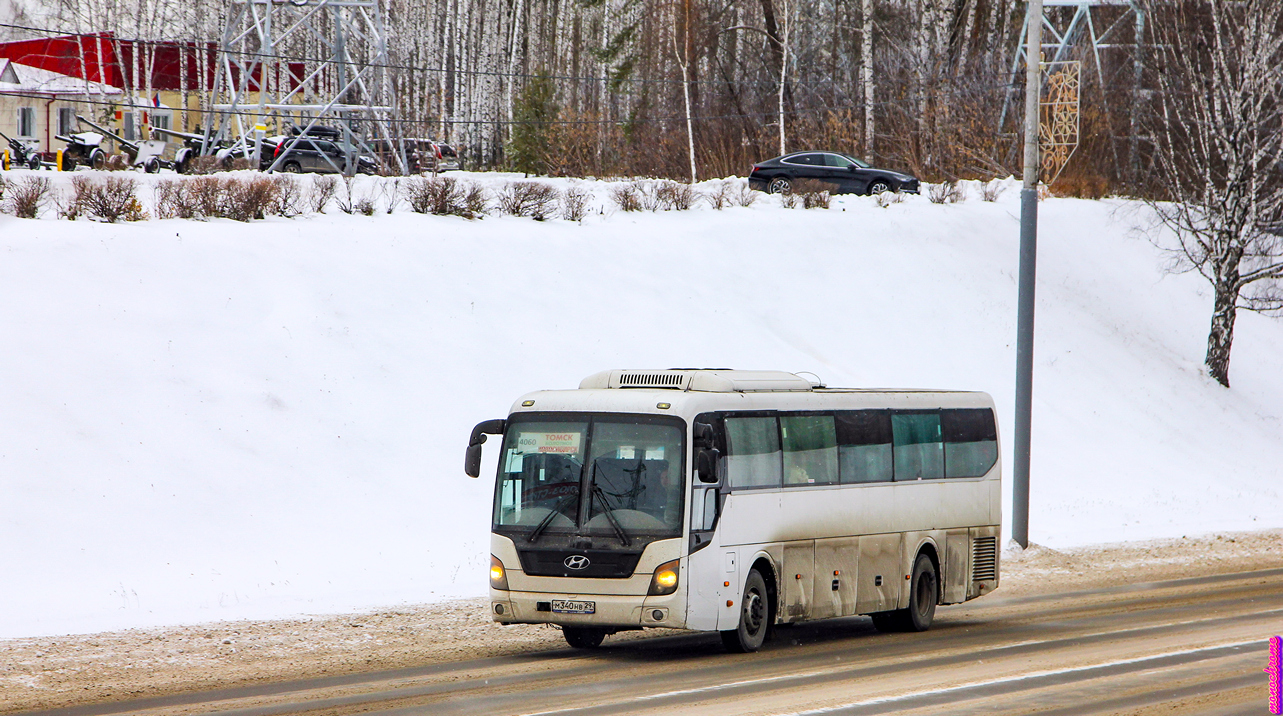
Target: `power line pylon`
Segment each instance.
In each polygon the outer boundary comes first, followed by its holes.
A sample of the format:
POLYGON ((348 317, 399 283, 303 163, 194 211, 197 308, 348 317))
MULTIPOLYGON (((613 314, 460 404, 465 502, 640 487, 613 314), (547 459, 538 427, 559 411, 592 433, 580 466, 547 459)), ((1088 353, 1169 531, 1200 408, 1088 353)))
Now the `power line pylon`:
MULTIPOLYGON (((1115 49, 1132 50, 1133 88, 1137 108, 1140 104, 1146 56, 1144 51, 1145 13, 1138 0, 1043 0, 1046 11, 1041 21, 1044 33, 1039 50, 1039 58, 1051 67, 1058 67, 1071 60, 1074 50, 1084 44, 1092 59, 1100 89, 1106 88, 1101 51, 1115 49), (1133 34, 1127 38, 1129 28, 1133 34)), ((999 125, 1000 131, 1007 131, 1007 124, 1021 86, 1020 77, 1028 51, 1027 28, 1022 28, 1013 57, 1009 90, 1005 99, 999 125)), ((1129 141, 1129 171, 1134 181, 1139 169, 1139 140, 1135 109, 1133 107, 1129 141)))
MULTIPOLYGON (((355 173, 359 154, 390 157, 399 173, 404 173, 404 155, 394 151, 375 153, 371 144, 379 140, 388 151, 394 147, 395 104, 387 74, 389 62, 385 28, 378 0, 233 0, 220 45, 215 77, 213 110, 207 117, 205 134, 207 145, 231 144, 234 153, 251 160, 260 152, 262 127, 284 132, 287 125, 297 124, 303 134, 321 125, 337 128, 344 157, 341 167, 327 157, 334 169, 349 175, 355 173)), ((280 155, 271 165, 274 170, 288 157, 280 155)))

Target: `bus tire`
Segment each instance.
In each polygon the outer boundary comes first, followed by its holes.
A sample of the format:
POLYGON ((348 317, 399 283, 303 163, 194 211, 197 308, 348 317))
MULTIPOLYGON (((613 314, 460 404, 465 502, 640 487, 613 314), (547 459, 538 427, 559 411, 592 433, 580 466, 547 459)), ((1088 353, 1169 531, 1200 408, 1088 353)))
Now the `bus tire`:
POLYGON ((570 646, 579 649, 589 649, 598 647, 603 641, 607 630, 599 628, 562 626, 563 636, 570 646))
POLYGON ((749 573, 741 600, 740 618, 736 629, 719 632, 726 650, 733 653, 755 652, 760 649, 764 642, 771 622, 771 607, 765 580, 757 570, 753 569, 749 573))
POLYGON ((938 599, 939 580, 934 564, 928 555, 920 553, 915 561, 910 588, 909 608, 872 614, 870 615, 877 630, 883 632, 909 631, 919 632, 928 630, 932 624, 938 599))

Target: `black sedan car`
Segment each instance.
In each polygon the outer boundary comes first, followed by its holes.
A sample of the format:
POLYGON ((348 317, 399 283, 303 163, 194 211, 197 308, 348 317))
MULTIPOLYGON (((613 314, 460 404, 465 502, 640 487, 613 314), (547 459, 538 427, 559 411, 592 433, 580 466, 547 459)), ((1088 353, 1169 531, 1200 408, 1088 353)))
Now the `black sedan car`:
POLYGON ((791 191, 795 182, 802 180, 813 180, 828 185, 832 193, 876 194, 887 192, 919 193, 919 180, 911 175, 873 167, 861 160, 842 153, 823 151, 804 151, 784 155, 754 165, 748 180, 751 188, 772 193, 786 193, 791 191))

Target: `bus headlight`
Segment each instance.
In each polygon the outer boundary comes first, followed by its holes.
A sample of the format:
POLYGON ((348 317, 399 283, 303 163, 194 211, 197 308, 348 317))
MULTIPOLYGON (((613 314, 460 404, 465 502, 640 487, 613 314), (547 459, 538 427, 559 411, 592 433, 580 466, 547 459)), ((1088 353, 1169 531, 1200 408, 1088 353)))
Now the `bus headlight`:
POLYGON ((648 596, 660 596, 674 593, 678 585, 679 560, 675 560, 663 564, 656 568, 649 587, 648 596))
POLYGON ((493 589, 505 591, 509 589, 505 569, 501 561, 496 557, 492 555, 491 559, 490 576, 490 584, 493 589))

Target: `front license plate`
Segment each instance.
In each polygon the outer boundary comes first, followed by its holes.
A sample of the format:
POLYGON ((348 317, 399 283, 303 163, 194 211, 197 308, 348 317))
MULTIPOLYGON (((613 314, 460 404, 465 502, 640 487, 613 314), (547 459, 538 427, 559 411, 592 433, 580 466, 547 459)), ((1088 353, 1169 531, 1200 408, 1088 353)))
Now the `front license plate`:
POLYGON ((589 601, 551 600, 551 611, 557 613, 582 614, 591 614, 595 613, 595 602, 589 601))

